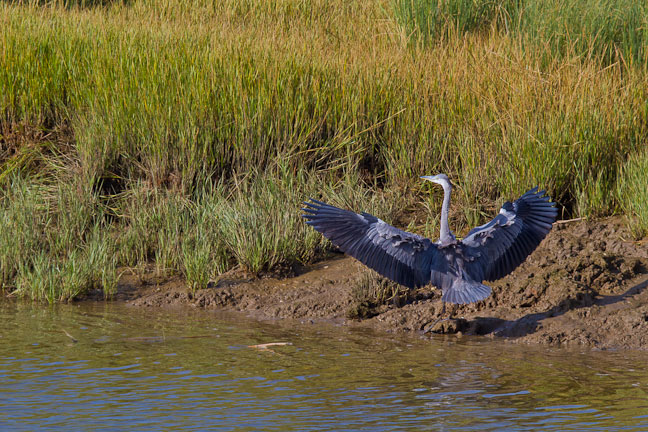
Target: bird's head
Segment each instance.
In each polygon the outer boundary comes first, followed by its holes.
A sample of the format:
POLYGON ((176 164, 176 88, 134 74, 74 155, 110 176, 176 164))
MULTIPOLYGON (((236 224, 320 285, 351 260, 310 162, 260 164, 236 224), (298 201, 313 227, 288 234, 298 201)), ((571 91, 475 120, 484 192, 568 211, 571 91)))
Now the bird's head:
POLYGON ((447 187, 451 188, 451 184, 447 175, 443 174, 436 174, 438 175, 430 176, 421 176, 422 179, 427 180, 440 185, 445 189, 447 187))

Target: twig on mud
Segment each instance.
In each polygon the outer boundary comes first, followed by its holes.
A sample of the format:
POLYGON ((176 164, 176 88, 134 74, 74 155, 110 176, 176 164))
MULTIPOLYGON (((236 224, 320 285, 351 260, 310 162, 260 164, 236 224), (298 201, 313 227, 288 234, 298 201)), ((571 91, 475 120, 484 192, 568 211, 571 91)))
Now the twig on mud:
POLYGON ((578 218, 569 219, 565 220, 560 220, 553 223, 555 224, 563 224, 580 221, 586 219, 582 217, 580 217, 578 218))
POLYGON ((636 240, 630 240, 623 237, 620 237, 621 241, 624 243, 630 243, 640 245, 646 243, 648 243, 648 238, 644 239, 636 240))
POLYGON ((66 337, 67 336, 71 339, 73 343, 77 343, 79 341, 76 339, 71 335, 64 329, 61 330, 65 333, 66 337))
POLYGON ((261 350, 262 351, 268 351, 274 353, 276 353, 268 347, 275 346, 281 346, 292 345, 292 343, 288 342, 272 342, 270 343, 261 344, 255 345, 249 345, 248 348, 252 348, 261 350))

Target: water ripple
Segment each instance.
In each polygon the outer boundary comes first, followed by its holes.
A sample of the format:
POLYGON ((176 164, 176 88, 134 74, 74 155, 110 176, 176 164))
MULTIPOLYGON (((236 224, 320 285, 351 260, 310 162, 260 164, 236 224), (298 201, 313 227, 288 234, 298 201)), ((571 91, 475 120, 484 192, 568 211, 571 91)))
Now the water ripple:
POLYGON ((648 377, 643 353, 570 352, 465 338, 465 342, 425 341, 404 337, 379 337, 350 329, 271 326, 250 321, 228 321, 208 313, 140 312, 115 306, 89 310, 62 306, 36 314, 18 307, 0 307, 0 327, 4 342, 0 347, 0 376, 2 380, 0 429, 30 430, 113 429, 150 430, 168 429, 201 430, 417 431, 422 430, 468 431, 648 430, 648 377), (48 330, 53 318, 67 329, 84 328, 72 345, 64 334, 48 330), (247 347, 281 340, 293 343, 289 346, 277 346, 267 353, 247 347), (10 333, 1 327, 5 322, 13 322, 10 333), (145 319, 149 331, 141 330, 145 319))

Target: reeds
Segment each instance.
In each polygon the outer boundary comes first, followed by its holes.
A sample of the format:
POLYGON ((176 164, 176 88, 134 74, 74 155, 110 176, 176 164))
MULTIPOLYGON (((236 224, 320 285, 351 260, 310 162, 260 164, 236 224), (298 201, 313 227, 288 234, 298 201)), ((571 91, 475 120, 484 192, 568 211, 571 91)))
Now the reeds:
POLYGON ((636 239, 640 239, 648 234, 648 189, 647 185, 648 161, 648 149, 644 148, 643 150, 635 154, 630 155, 627 162, 622 166, 619 184, 619 193, 623 210, 627 216, 631 232, 636 239))
POLYGON ((644 2, 637 0, 531 0, 527 1, 509 0, 396 0, 394 10, 399 22, 427 44, 431 44, 471 32, 487 32, 493 30, 507 35, 521 43, 524 49, 532 52, 541 50, 547 63, 558 57, 580 57, 598 60, 607 65, 619 62, 641 67, 646 67, 646 44, 648 40, 648 10, 644 2))
MULTIPOLYGON (((644 147, 648 130, 647 81, 643 49, 645 10, 638 2, 599 2, 591 7, 575 0, 570 11, 582 11, 583 23, 568 17, 557 2, 367 2, 278 0, 272 1, 143 0, 130 2, 3 2, 0 6, 0 183, 5 192, 0 201, 3 221, 18 231, 0 235, 2 286, 17 294, 54 300, 70 298, 94 284, 114 290, 118 266, 182 274, 196 290, 235 265, 257 273, 315 258, 328 245, 299 218, 300 202, 311 195, 391 220, 421 205, 420 175, 447 172, 458 186, 452 217, 459 233, 491 215, 494 207, 536 185, 546 188, 569 216, 594 216, 634 210, 645 196, 631 188, 626 160, 644 147), (66 273, 91 275, 58 283, 66 273), (79 286, 63 293, 61 285, 79 286), (99 279, 92 274, 107 269, 99 279)), ((435 196, 427 206, 434 211, 439 207, 435 196)), ((417 218, 418 227, 435 225, 417 218)))
POLYGON ((102 289, 106 296, 111 296, 117 287, 116 262, 114 255, 114 247, 107 228, 103 223, 101 204, 93 200, 97 195, 76 191, 71 184, 61 184, 57 187, 34 184, 14 175, 10 180, 10 186, 0 202, 0 218, 3 228, 0 232, 0 283, 3 291, 11 291, 16 295, 47 300, 51 302, 70 300, 92 288, 102 289))

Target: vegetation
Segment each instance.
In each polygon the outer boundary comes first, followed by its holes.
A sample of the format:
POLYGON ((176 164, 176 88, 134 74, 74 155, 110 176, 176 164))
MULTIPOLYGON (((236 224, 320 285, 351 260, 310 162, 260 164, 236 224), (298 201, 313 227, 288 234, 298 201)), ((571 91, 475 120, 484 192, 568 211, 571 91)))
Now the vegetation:
POLYGON ((351 303, 347 311, 347 316, 352 319, 365 319, 377 315, 381 306, 390 302, 397 305, 405 302, 408 295, 407 290, 399 285, 381 276, 372 270, 363 267, 359 272, 351 291, 351 303))
POLYGON ((619 189, 618 193, 621 199, 623 209, 628 216, 630 232, 638 239, 648 235, 648 189, 647 185, 648 181, 648 147, 640 153, 631 155, 623 167, 619 180, 619 189))
MULTIPOLYGON (((396 222, 417 207, 437 213, 441 196, 422 189, 417 176, 446 171, 458 185, 453 221, 459 232, 482 220, 498 205, 538 183, 559 201, 565 216, 599 216, 624 211, 633 225, 646 230, 645 146, 648 127, 645 6, 636 0, 614 0, 553 2, 392 0, 347 2, 342 0, 241 0, 26 1, 0 2, 0 215, 5 230, 0 234, 0 272, 3 291, 37 299, 68 300, 93 288, 114 292, 120 268, 183 274, 195 290, 237 265, 251 272, 270 271, 320 256, 328 245, 298 217, 300 202, 308 196, 319 197, 396 222)), ((431 235, 437 222, 408 214, 414 224, 431 235)))
POLYGON ((646 50, 648 42, 648 10, 645 3, 637 0, 523 0, 396 0, 396 15, 402 25, 416 33, 418 38, 426 43, 431 43, 472 32, 484 32, 494 29, 512 38, 527 52, 543 51, 544 59, 549 62, 556 58, 571 56, 597 60, 608 65, 620 62, 642 67, 646 67, 646 50))

